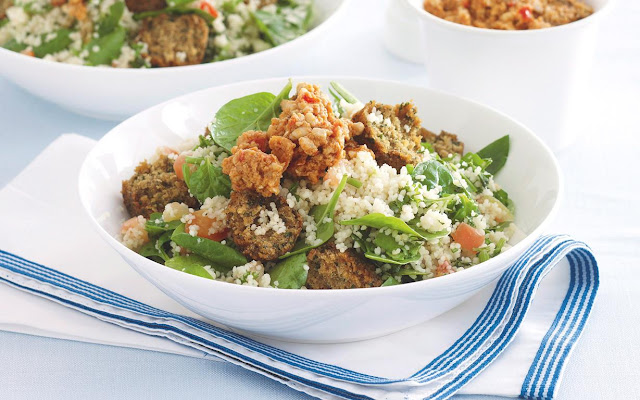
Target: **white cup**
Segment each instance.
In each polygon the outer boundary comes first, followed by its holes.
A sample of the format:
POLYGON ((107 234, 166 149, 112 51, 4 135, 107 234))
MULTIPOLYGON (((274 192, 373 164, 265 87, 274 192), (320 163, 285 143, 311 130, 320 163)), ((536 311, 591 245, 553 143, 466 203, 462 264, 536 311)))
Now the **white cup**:
POLYGON ((586 0, 595 9, 594 14, 579 21, 555 27, 535 30, 508 31, 477 28, 446 21, 423 10, 423 0, 390 0, 385 39, 388 48, 395 54, 414 62, 421 57, 426 69, 429 86, 490 105, 514 117, 530 127, 556 152, 570 144, 576 138, 568 126, 586 86, 595 48, 598 22, 612 0, 586 0))

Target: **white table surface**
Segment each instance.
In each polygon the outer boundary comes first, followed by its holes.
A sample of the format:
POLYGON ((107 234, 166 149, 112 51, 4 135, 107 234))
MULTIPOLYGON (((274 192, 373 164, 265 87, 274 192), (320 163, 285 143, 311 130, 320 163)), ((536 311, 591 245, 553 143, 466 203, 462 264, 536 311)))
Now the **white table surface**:
MULTIPOLYGON (((580 135, 580 141, 558 155, 565 177, 565 200, 552 231, 571 234, 592 246, 601 264, 601 290, 590 323, 569 362, 559 393, 561 399, 640 399, 640 270, 636 264, 640 262, 640 180, 638 176, 640 156, 640 4, 637 0, 619 0, 601 27, 597 56, 581 120, 574 128, 580 135)), ((301 399, 308 397, 258 375, 227 364, 165 354, 0 332, 0 399, 127 398, 301 399)), ((30 95, 0 77, 0 185, 4 185, 35 157, 43 148, 61 133, 74 132, 98 139, 117 123, 78 116, 30 95)), ((312 63, 303 63, 292 69, 291 74, 329 74, 362 76, 393 79, 423 85, 426 77, 420 67, 394 58, 384 48, 380 38, 386 0, 354 0, 347 11, 361 17, 341 21, 342 31, 337 30, 324 39, 333 43, 331 53, 349 55, 348 62, 341 64, 334 62, 330 54, 314 55, 312 63)))

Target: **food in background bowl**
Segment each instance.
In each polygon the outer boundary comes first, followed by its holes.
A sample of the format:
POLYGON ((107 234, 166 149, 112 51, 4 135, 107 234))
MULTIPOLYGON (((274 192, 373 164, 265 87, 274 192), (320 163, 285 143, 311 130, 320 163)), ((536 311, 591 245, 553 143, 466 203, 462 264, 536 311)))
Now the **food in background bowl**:
POLYGON ((284 43, 304 34, 309 29, 312 12, 312 0, 243 0, 157 0, 147 1, 129 0, 125 1, 115 0, 15 0, 11 6, 11 1, 1 1, 0 12, 0 43, 4 48, 39 58, 72 64, 132 68, 182 66, 226 60, 258 52, 284 43))
POLYGON ((138 164, 132 177, 121 184, 124 203, 132 218, 122 225, 122 243, 140 254, 174 269, 207 278, 244 285, 296 289, 338 289, 386 286, 419 281, 454 273, 484 262, 506 250, 515 231, 512 200, 492 178, 506 163, 509 150, 509 136, 502 137, 476 153, 464 151, 464 144, 452 133, 434 134, 423 127, 416 107, 410 100, 394 106, 371 101, 364 105, 338 83, 330 83, 334 102, 316 85, 301 82, 290 99, 291 81, 276 95, 264 91, 232 100, 219 109, 204 135, 175 148, 160 147, 153 157, 138 164))
POLYGON ((517 30, 538 29, 567 24, 585 18, 593 13, 593 8, 579 0, 424 0, 424 9, 433 15, 452 22, 483 28, 505 30, 517 30))

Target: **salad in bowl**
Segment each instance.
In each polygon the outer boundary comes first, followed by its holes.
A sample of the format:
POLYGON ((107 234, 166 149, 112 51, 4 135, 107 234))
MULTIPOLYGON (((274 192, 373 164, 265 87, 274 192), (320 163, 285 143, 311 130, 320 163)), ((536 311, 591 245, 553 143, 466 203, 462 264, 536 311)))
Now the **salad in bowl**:
POLYGON ((173 148, 162 147, 136 167, 134 175, 122 183, 123 202, 131 216, 122 226, 122 242, 140 254, 166 266, 205 278, 244 285, 293 289, 342 289, 388 286, 434 278, 470 268, 507 250, 517 228, 514 222, 514 203, 493 178, 508 160, 509 136, 504 136, 476 152, 464 152, 464 143, 454 134, 443 131, 436 134, 423 127, 416 106, 410 100, 394 105, 371 100, 364 105, 337 82, 330 82, 334 101, 317 85, 301 81, 293 91, 291 81, 277 94, 260 92, 229 101, 219 109, 204 133, 173 148))
POLYGON ((395 82, 341 77, 300 77, 290 83, 283 78, 245 82, 203 90, 155 106, 127 120, 105 135, 89 154, 79 173, 80 200, 99 233, 134 269, 163 292, 200 316, 240 331, 285 340, 312 342, 340 342, 375 337, 413 326, 453 308, 491 283, 535 241, 557 209, 561 186, 558 165, 548 148, 528 129, 504 115, 476 103, 436 91, 395 82))

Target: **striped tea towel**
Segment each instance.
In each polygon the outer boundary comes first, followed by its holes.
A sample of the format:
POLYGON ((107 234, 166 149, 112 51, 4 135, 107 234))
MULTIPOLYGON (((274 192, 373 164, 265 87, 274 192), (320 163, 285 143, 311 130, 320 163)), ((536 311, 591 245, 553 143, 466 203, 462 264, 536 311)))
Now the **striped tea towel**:
MULTIPOLYGON (((47 149, 30 167, 0 193, 0 206, 10 206, 18 213, 9 217, 8 232, 0 233, 0 281, 19 291, 50 300, 56 304, 120 327, 169 341, 194 352, 220 358, 267 376, 295 389, 322 398, 373 399, 445 399, 458 392, 520 396, 535 399, 553 398, 566 361, 588 318, 598 287, 598 269, 596 261, 587 246, 566 236, 554 235, 542 237, 506 271, 494 287, 489 288, 479 310, 466 303, 446 315, 404 332, 365 342, 334 345, 306 345, 259 341, 219 328, 195 317, 144 285, 141 278, 132 278, 136 286, 129 286, 111 273, 113 265, 96 256, 104 251, 107 258, 109 251, 99 239, 86 232, 75 192, 76 177, 67 170, 80 163, 91 143, 76 136, 64 136, 47 149), (559 301, 536 305, 533 301, 539 291, 543 300, 554 297, 540 285, 546 278, 565 282, 559 301), (401 349, 405 343, 415 343, 427 336, 430 343, 425 347, 415 346, 395 358, 386 349, 401 349), (30 217, 47 233, 29 231, 30 217), (64 224, 67 235, 55 235, 56 229, 64 224), (565 275, 558 273, 557 265, 568 265, 565 275), (537 329, 527 329, 527 320, 533 320, 537 329), (61 177, 52 184, 49 174, 61 177), (31 236, 15 234, 21 230, 31 236)), ((21 312, 17 302, 15 312, 21 312)))

